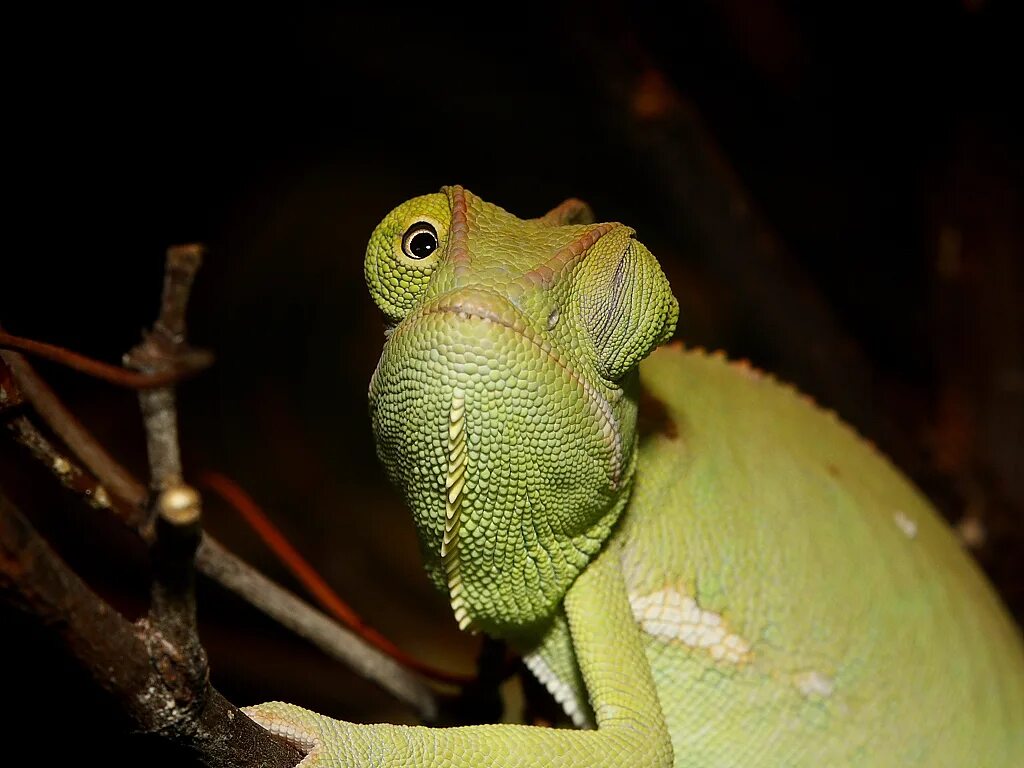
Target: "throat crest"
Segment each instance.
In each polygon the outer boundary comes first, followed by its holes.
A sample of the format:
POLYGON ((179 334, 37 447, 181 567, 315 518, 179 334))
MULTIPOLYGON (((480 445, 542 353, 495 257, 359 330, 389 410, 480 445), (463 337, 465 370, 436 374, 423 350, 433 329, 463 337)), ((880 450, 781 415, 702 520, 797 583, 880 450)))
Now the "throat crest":
POLYGON ((442 565, 446 574, 451 606, 460 629, 465 629, 470 623, 461 576, 461 568, 458 548, 460 524, 464 495, 468 455, 466 440, 465 407, 465 392, 456 387, 453 391, 448 426, 448 463, 445 485, 445 525, 440 552, 442 565))

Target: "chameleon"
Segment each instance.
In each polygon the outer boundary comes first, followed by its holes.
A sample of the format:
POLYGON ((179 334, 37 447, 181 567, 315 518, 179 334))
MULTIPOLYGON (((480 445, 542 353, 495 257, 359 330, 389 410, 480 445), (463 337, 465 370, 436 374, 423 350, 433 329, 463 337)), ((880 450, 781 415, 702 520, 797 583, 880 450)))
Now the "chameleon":
POLYGON ((378 456, 412 512, 428 575, 447 598, 459 628, 502 639, 522 654, 525 664, 576 727, 488 724, 449 728, 344 722, 278 701, 244 709, 258 723, 307 752, 301 766, 683 767, 886 766, 1024 767, 1024 646, 1020 631, 981 572, 928 501, 881 452, 832 412, 748 364, 673 343, 680 307, 658 262, 627 225, 596 221, 587 204, 571 198, 539 218, 521 219, 458 185, 396 206, 372 232, 363 266, 369 292, 386 319, 386 341, 368 390, 378 456), (653 429, 640 430, 639 409, 657 411, 653 429))

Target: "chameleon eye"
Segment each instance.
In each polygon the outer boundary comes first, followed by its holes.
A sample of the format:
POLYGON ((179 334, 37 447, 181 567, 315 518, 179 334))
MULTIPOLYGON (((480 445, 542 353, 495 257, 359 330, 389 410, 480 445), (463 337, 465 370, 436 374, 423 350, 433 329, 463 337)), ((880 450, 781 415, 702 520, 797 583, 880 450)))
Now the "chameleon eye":
POLYGON ((368 243, 364 265, 365 276, 374 300, 392 323, 398 323, 419 302, 441 261, 448 238, 451 221, 451 203, 445 192, 417 197, 403 203, 391 211, 374 230, 368 243))
POLYGON ((414 260, 422 260, 431 255, 438 248, 438 236, 434 227, 426 222, 416 222, 406 231, 402 239, 402 249, 405 255, 414 260))

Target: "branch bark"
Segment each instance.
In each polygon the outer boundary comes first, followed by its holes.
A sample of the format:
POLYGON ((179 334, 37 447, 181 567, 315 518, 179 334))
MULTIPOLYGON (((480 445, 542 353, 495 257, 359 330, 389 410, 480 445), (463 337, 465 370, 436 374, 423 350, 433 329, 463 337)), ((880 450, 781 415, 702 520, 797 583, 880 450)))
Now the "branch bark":
MULTIPOLYGON (((162 374, 179 368, 182 361, 190 356, 186 335, 185 315, 193 281, 202 261, 203 249, 197 243, 170 248, 167 253, 164 284, 160 313, 151 331, 145 334, 143 341, 125 355, 124 364, 145 374, 162 374)), ((150 489, 159 494, 182 485, 182 473, 174 389, 171 385, 140 390, 139 397, 146 434, 151 478, 150 489)))
MULTIPOLYGON (((201 548, 200 495, 183 482, 174 391, 170 385, 143 389, 139 395, 147 435, 152 503, 149 517, 144 511, 150 493, 112 458, 66 409, 18 353, 1 352, 6 365, 0 364, 0 413, 16 437, 39 460, 47 463, 64 485, 96 502, 107 490, 74 460, 63 455, 20 411, 25 396, 97 477, 120 493, 120 502, 113 506, 121 520, 137 530, 150 545, 153 567, 150 610, 145 618, 132 625, 84 585, 36 533, 17 509, 0 494, 0 596, 48 627, 55 627, 70 653, 114 699, 141 731, 157 734, 185 747, 208 766, 293 766, 303 755, 271 737, 210 686, 207 657, 197 633, 194 577, 196 562, 234 589, 252 596, 256 605, 286 618, 286 627, 306 630, 320 647, 327 647, 402 699, 414 704, 426 718, 436 716, 436 703, 427 687, 391 660, 275 586, 214 543, 201 548)), ((169 249, 161 311, 153 328, 125 358, 125 362, 149 378, 182 369, 191 355, 186 342, 185 315, 191 285, 203 253, 197 245, 169 249)))
MULTIPOLYGON (((18 440, 30 447, 33 456, 50 468, 63 481, 77 473, 86 473, 81 487, 71 486, 94 506, 108 507, 124 525, 136 531, 147 542, 153 542, 154 531, 145 514, 147 495, 146 487, 124 467, 120 465, 66 407, 25 358, 17 352, 0 350, 0 401, 12 404, 27 401, 48 426, 69 448, 70 455, 62 455, 23 414, 15 417, 18 428, 26 430, 26 438, 18 440)), ((438 699, 432 689, 419 678, 317 609, 257 571, 208 534, 203 534, 196 555, 196 566, 199 571, 273 619, 309 641, 328 655, 370 680, 413 709, 423 721, 435 721, 440 709, 438 699)))
POLYGON ((29 615, 41 625, 58 634, 68 651, 143 733, 157 734, 178 744, 211 768, 239 768, 243 766, 265 766, 269 768, 291 768, 303 757, 296 749, 271 737, 206 682, 201 707, 182 706, 172 669, 153 663, 149 649, 165 640, 145 622, 133 625, 86 586, 35 531, 21 512, 0 492, 0 598, 29 615))
MULTIPOLYGON (((157 637, 161 641, 150 645, 150 654, 167 679, 174 681, 176 699, 184 711, 195 713, 203 708, 209 680, 208 658, 199 638, 196 622, 195 576, 195 554, 202 535, 200 495, 183 482, 174 387, 168 386, 141 390, 138 396, 143 416, 149 458, 154 540, 150 548, 153 572, 148 620, 152 631, 146 637, 157 637)), ((125 357, 126 364, 145 374, 161 374, 175 370, 189 354, 186 335, 185 315, 195 275, 202 262, 203 249, 196 244, 170 248, 167 253, 163 294, 160 312, 152 330, 125 357)))
POLYGON ((132 515, 121 518, 121 522, 133 528, 140 529, 144 520, 143 512, 147 497, 145 486, 114 459, 70 411, 63 404, 52 390, 22 355, 16 352, 0 350, 0 357, 9 367, 20 397, 28 401, 51 430, 110 492, 127 502, 133 510, 132 515))

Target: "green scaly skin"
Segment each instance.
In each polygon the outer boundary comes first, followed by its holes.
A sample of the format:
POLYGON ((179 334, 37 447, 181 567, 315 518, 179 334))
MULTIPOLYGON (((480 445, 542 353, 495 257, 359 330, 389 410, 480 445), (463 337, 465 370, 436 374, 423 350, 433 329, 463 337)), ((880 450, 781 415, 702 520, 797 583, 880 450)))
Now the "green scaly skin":
POLYGON ((593 223, 585 205, 570 200, 541 219, 521 220, 456 186, 396 207, 373 232, 365 259, 368 288, 389 321, 388 338, 369 390, 379 456, 414 514, 429 574, 450 599, 458 625, 510 640, 581 730, 495 725, 446 729, 346 723, 279 702, 247 709, 257 721, 310 750, 302 766, 640 766, 929 766, 1024 766, 1024 649, 1020 635, 988 584, 920 493, 852 430, 790 389, 743 365, 672 346, 647 355, 674 332, 678 306, 656 261, 624 225, 593 223), (663 410, 657 433, 638 440, 637 405, 641 385, 663 410))

